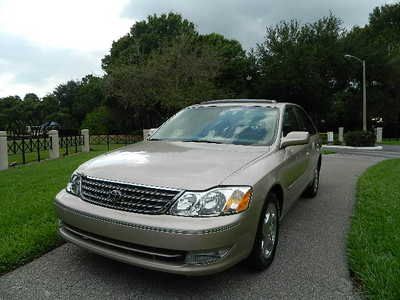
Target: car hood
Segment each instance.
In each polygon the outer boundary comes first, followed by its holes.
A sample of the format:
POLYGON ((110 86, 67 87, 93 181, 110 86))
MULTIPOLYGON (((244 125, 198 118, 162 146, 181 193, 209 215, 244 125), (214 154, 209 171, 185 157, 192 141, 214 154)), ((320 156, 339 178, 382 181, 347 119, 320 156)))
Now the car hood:
POLYGON ((263 146, 252 146, 230 145, 182 142, 144 141, 100 156, 81 165, 77 171, 83 175, 112 180, 163 187, 191 190, 204 190, 221 184, 230 175, 265 153, 269 152, 269 147, 263 146))

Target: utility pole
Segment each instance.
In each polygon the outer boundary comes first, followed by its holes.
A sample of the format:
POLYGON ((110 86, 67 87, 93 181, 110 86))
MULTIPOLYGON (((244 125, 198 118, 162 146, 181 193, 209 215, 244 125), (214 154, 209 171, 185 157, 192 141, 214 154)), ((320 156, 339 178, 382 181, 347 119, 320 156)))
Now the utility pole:
POLYGON ((363 131, 367 131, 367 120, 366 103, 366 65, 365 60, 362 61, 363 67, 363 131))
POLYGON ((347 54, 345 54, 344 57, 347 58, 351 58, 356 60, 362 63, 363 71, 363 106, 362 110, 363 116, 363 131, 367 131, 367 112, 366 105, 367 107, 366 98, 366 64, 365 60, 363 60, 355 56, 347 54))

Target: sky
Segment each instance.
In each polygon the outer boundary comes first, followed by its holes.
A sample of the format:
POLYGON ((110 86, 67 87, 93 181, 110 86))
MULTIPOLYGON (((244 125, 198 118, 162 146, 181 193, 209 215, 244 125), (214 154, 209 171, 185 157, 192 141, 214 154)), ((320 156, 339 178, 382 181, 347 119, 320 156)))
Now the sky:
POLYGON ((241 42, 244 48, 249 49, 263 41, 266 26, 273 25, 282 20, 297 19, 302 22, 311 22, 331 12, 342 19, 345 27, 350 28, 355 25, 362 26, 368 22, 368 16, 374 7, 395 2, 388 0, 156 0, 0 0, 0 97, 15 95, 22 97, 27 93, 33 92, 42 97, 51 92, 58 85, 71 80, 78 80, 87 74, 102 75, 101 60, 109 51, 113 41, 128 33, 131 26, 137 21, 145 19, 148 15, 166 13, 172 11, 180 14, 195 23, 200 33, 217 32, 241 42))

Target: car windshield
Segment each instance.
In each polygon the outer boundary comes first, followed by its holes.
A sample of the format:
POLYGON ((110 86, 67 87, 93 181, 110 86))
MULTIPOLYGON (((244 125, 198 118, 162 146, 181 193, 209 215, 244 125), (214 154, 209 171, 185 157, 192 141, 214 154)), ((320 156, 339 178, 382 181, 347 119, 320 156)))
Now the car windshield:
POLYGON ((156 133, 152 135, 150 140, 162 140, 192 142, 199 142, 229 144, 248 145, 269 145, 273 143, 276 130, 279 112, 276 108, 256 106, 194 106, 181 111, 165 123, 156 133))

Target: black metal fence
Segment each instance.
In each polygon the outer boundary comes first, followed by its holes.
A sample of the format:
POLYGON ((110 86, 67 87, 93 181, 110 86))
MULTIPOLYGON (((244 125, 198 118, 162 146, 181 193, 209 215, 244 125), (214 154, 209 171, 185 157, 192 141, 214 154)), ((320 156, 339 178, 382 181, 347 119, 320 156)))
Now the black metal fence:
POLYGON ((107 151, 109 151, 111 147, 111 145, 126 145, 138 142, 144 139, 141 135, 135 135, 121 134, 117 135, 113 134, 115 135, 90 135, 90 145, 106 145, 107 147, 107 151))
POLYGON ((72 151, 76 153, 78 152, 78 146, 82 146, 84 143, 84 137, 81 135, 76 135, 74 136, 63 136, 59 137, 59 145, 60 149, 64 149, 64 155, 70 155, 68 154, 72 151))
MULTIPOLYGON (((51 136, 45 135, 36 136, 20 135, 11 135, 7 137, 9 161, 11 165, 23 164, 34 161, 40 161, 49 157, 49 152, 52 148, 52 140, 51 136)), ((141 135, 117 134, 111 135, 90 135, 90 146, 100 145, 99 150, 110 150, 125 145, 135 143, 143 139, 141 135)), ((64 156, 81 151, 84 140, 83 135, 60 135, 59 139, 60 155, 64 156)))
POLYGON ((36 137, 28 136, 7 136, 8 146, 8 155, 13 159, 17 160, 21 159, 21 161, 24 165, 28 160, 35 160, 40 161, 43 157, 43 151, 49 151, 52 147, 52 142, 51 137, 47 136, 34 136, 36 137), (26 157, 29 155, 29 158, 26 157))
MULTIPOLYGON (((28 135, 20 136, 13 135, 7 137, 9 163, 13 165, 35 161, 40 161, 49 157, 49 152, 52 148, 52 137, 47 135, 35 136, 26 136, 28 135)), ((74 136, 60 136, 59 139, 60 154, 67 155, 79 152, 84 142, 84 139, 82 135, 76 135, 74 136)))

